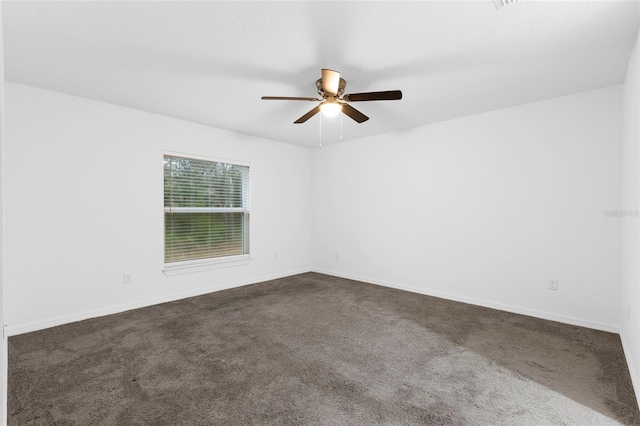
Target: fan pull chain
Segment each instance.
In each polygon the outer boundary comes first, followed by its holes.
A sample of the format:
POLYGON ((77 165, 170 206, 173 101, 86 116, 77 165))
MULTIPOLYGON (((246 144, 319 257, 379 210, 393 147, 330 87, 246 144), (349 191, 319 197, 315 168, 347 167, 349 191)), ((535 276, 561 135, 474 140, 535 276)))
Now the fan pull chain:
POLYGON ((340 114, 340 138, 342 141, 343 137, 343 114, 340 114))

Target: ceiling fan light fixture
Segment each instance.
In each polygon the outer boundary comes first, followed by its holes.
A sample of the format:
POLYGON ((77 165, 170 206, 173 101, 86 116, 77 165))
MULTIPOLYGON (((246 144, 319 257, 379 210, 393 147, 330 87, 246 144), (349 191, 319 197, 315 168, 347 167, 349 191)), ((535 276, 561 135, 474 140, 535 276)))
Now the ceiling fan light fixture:
POLYGON ((328 117, 333 117, 339 114, 342 110, 342 106, 340 103, 328 101, 321 104, 320 107, 322 114, 328 117))
POLYGON ((282 100, 315 101, 320 102, 316 106, 294 122, 294 124, 299 124, 304 123, 312 117, 319 113, 329 117, 339 115, 341 112, 358 123, 362 123, 370 119, 351 105, 350 102, 378 101, 389 100, 397 100, 402 99, 402 92, 398 90, 343 94, 346 86, 346 81, 341 77, 339 72, 327 69, 322 69, 322 77, 316 81, 316 86, 318 94, 321 98, 297 97, 267 96, 262 97, 263 100, 282 100))

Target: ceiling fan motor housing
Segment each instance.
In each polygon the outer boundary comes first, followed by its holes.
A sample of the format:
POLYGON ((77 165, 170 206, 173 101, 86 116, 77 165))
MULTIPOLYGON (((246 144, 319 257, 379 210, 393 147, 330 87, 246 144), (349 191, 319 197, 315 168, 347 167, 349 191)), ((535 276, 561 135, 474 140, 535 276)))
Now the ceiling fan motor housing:
MULTIPOLYGON (((346 81, 342 78, 340 78, 339 81, 338 90, 335 96, 337 98, 342 96, 346 87, 346 81)), ((316 81, 316 85, 318 94, 324 98, 325 98, 329 95, 324 92, 323 87, 323 82, 322 78, 321 78, 316 81)))

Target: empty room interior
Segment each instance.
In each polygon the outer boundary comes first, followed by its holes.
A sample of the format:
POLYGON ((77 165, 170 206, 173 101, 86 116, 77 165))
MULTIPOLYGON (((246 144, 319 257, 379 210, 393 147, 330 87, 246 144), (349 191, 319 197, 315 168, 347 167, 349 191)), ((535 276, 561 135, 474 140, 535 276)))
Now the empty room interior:
POLYGON ((193 2, 171 1, 1 2, 2 106, 0 283, 2 330, 0 425, 423 424, 550 424, 639 425, 640 365, 640 1, 570 1, 480 0, 407 2, 193 2))

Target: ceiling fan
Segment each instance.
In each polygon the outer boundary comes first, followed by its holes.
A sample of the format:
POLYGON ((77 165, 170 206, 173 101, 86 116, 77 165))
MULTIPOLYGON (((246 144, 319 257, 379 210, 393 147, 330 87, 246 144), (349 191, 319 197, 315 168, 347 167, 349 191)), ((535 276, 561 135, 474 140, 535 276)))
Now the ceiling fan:
POLYGON ((261 100, 291 100, 312 101, 321 102, 317 106, 305 114, 293 123, 297 124, 304 123, 319 112, 329 116, 335 116, 341 112, 348 116, 360 124, 370 118, 368 117, 347 103, 348 102, 356 102, 386 100, 397 100, 402 99, 402 92, 398 90, 349 94, 344 94, 344 90, 346 86, 346 81, 340 77, 340 73, 336 71, 328 69, 322 69, 322 77, 316 81, 317 92, 322 98, 302 97, 289 97, 263 96, 261 100))

